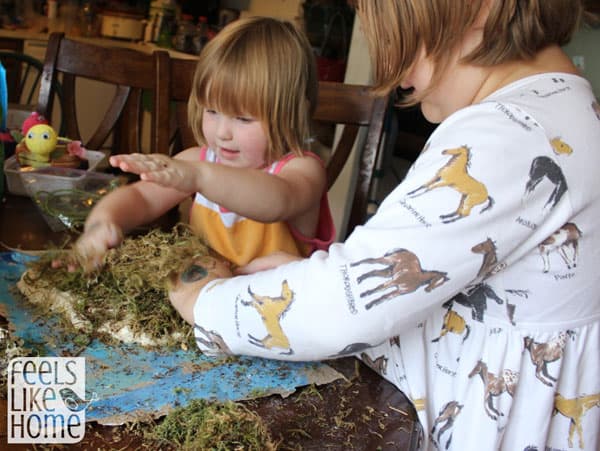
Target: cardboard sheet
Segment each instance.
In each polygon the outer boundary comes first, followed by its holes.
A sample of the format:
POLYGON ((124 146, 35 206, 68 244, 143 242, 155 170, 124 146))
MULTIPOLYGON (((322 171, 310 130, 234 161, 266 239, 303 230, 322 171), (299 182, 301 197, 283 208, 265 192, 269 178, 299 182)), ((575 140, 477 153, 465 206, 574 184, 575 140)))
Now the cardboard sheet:
POLYGON ((109 346, 95 340, 83 349, 75 347, 72 343, 61 340, 56 317, 38 317, 30 307, 11 294, 11 289, 25 269, 24 262, 28 257, 17 252, 0 253, 0 314, 7 317, 15 334, 24 340, 24 346, 38 350, 42 356, 78 356, 86 358, 86 398, 93 399, 86 411, 86 421, 96 421, 102 424, 115 425, 151 417, 156 419, 175 407, 185 405, 192 399, 199 398, 223 401, 249 399, 276 393, 286 396, 303 385, 328 383, 343 376, 326 364, 285 362, 255 358, 217 359, 204 356, 195 351, 150 351, 136 345, 109 346))

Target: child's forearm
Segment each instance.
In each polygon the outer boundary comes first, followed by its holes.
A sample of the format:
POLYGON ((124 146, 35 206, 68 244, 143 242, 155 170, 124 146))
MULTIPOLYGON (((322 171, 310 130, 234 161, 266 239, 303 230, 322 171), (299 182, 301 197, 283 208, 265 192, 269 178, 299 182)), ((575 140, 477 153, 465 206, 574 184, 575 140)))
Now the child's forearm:
POLYGON ((206 163, 198 167, 197 190, 209 199, 227 209, 248 218, 262 222, 271 222, 284 221, 303 213, 311 208, 320 198, 324 186, 317 177, 306 177, 300 173, 285 177, 267 173, 259 169, 235 168, 217 164, 206 163))
POLYGON ((145 203, 137 191, 133 186, 128 185, 110 193, 101 199, 88 216, 85 223, 85 230, 97 223, 110 223, 120 228, 123 234, 142 224, 147 220, 145 208, 145 203))
POLYGON ((201 174, 198 178, 198 190, 207 198, 229 210, 248 218, 263 222, 273 222, 285 219, 293 204, 294 200, 285 181, 280 178, 257 169, 242 169, 213 164, 209 164, 201 168, 201 174))

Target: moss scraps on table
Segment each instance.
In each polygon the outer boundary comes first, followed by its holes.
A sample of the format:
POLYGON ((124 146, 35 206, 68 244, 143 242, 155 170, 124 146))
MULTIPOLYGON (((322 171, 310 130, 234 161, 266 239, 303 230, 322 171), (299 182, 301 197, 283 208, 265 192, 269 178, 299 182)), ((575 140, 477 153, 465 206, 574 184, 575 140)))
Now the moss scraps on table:
POLYGON ((216 402, 199 399, 194 399, 187 406, 174 409, 157 425, 142 425, 142 432, 145 440, 168 445, 185 450, 203 450, 226 451, 234 450, 255 451, 267 451, 276 449, 276 445, 272 440, 265 425, 260 417, 240 403, 230 401, 224 402, 216 402))

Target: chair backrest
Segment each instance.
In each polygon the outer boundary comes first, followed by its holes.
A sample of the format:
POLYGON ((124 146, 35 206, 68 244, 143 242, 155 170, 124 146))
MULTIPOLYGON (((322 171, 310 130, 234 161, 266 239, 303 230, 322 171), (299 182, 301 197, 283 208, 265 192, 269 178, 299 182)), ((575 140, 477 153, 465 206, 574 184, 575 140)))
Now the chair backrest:
POLYGON ((169 134, 172 147, 172 153, 176 153, 184 149, 197 145, 192 132, 188 124, 187 111, 187 102, 190 95, 194 75, 197 63, 197 58, 173 58, 170 65, 169 96, 174 113, 174 121, 169 134))
MULTIPOLYGON (((163 124, 169 113, 168 87, 158 82, 162 79, 168 79, 169 63, 169 56, 167 51, 157 51, 146 53, 116 46, 106 47, 79 40, 66 38, 63 33, 52 33, 49 38, 44 64, 37 109, 39 113, 46 115, 52 108, 55 92, 53 87, 56 79, 62 73, 63 115, 65 126, 65 135, 72 139, 81 139, 80 124, 76 106, 77 93, 76 88, 76 81, 82 78, 106 83, 115 86, 114 95, 105 113, 89 139, 85 139, 84 146, 90 149, 101 149, 112 132, 113 136, 112 153, 125 153, 147 151, 168 153, 168 125, 163 124), (142 149, 141 138, 143 121, 142 96, 144 91, 151 92, 152 99, 150 134, 150 149, 142 149)), ((88 105, 92 110, 96 105, 88 105)))
POLYGON ((0 51, 0 59, 7 72, 8 102, 23 105, 32 105, 37 99, 37 90, 42 73, 43 67, 43 63, 37 59, 23 53, 10 51, 0 51))
POLYGON ((358 139, 360 129, 366 128, 366 137, 362 148, 358 148, 358 171, 352 204, 346 230, 346 237, 358 225, 364 223, 367 218, 367 210, 370 192, 383 137, 385 119, 388 108, 389 97, 375 97, 369 92, 369 86, 321 81, 319 85, 318 103, 313 119, 321 123, 343 126, 335 145, 326 164, 328 184, 328 190, 333 185, 347 162, 358 139))
MULTIPOLYGON (((0 51, 0 60, 6 71, 8 94, 9 109, 14 108, 24 111, 33 111, 36 107, 38 99, 40 82, 43 71, 43 62, 31 56, 15 51, 0 51)), ((61 122, 56 127, 61 133, 63 132, 62 125, 62 88, 59 81, 55 79, 53 90, 57 95, 60 105, 58 109, 56 118, 61 122)))
MULTIPOLYGON (((359 151, 359 163, 357 180, 346 230, 350 233, 355 226, 366 221, 369 195, 383 137, 384 123, 389 101, 389 97, 379 98, 372 95, 367 86, 321 81, 319 85, 318 102, 313 119, 321 124, 340 125, 342 129, 326 163, 328 190, 334 184, 350 156, 355 145, 358 141, 360 129, 366 129, 366 139, 359 151)), ((170 135, 175 142, 175 152, 196 145, 187 123, 187 102, 191 87, 197 59, 171 59, 170 81, 170 98, 174 105, 176 124, 170 135)))

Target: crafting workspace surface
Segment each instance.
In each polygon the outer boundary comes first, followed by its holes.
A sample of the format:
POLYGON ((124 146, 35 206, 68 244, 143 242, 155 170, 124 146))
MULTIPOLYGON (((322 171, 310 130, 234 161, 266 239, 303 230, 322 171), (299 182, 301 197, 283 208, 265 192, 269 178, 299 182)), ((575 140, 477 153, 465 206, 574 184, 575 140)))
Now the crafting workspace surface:
MULTIPOLYGON (((272 438, 278 445, 278 449, 341 450, 363 450, 386 449, 407 450, 416 449, 419 431, 414 410, 406 398, 393 386, 384 380, 358 360, 346 358, 326 362, 343 376, 329 383, 318 386, 310 382, 295 382, 296 391, 286 397, 276 394, 241 402, 263 420, 272 438)), ((37 250, 46 248, 49 243, 61 244, 68 236, 63 233, 51 232, 37 208, 29 198, 6 194, 0 205, 0 241, 2 245, 25 250, 37 250)), ((130 425, 109 426, 91 420, 88 424, 83 441, 75 445, 69 445, 68 449, 143 449, 148 447, 132 430, 130 425)), ((0 399, 0 449, 33 449, 31 445, 8 445, 6 426, 7 406, 5 401, 0 399)), ((272 362, 265 362, 264 371, 268 372, 272 362)))

